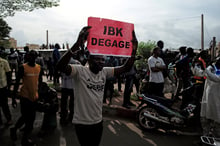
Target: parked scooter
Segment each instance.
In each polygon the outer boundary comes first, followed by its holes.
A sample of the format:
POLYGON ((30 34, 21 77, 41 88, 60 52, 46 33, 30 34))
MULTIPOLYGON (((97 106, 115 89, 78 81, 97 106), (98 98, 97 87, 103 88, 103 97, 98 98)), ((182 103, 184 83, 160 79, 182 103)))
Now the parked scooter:
MULTIPOLYGON (((172 106, 175 102, 174 100, 165 98, 166 97, 161 97, 149 95, 142 94, 138 96, 140 101, 141 101, 140 105, 138 107, 138 115, 137 117, 138 123, 142 129, 147 130, 151 130, 164 127, 165 128, 169 128, 169 129, 173 127, 178 128, 182 128, 190 123, 189 121, 194 117, 195 113, 194 113, 196 106, 193 101, 189 103, 187 107, 186 107, 182 110, 177 110, 172 108, 172 106)), ((185 89, 181 92, 181 95, 186 92, 192 94, 195 84, 193 84, 193 85, 185 89)))

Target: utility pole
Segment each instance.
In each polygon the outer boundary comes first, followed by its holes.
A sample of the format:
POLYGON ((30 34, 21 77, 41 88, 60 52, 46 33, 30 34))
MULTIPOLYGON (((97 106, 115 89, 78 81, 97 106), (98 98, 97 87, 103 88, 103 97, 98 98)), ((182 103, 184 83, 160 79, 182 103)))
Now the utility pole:
POLYGON ((211 43, 211 60, 213 61, 215 59, 216 55, 216 38, 214 36, 213 39, 211 43))
POLYGON ((202 13, 201 18, 201 50, 204 50, 204 17, 202 13))
POLYGON ((49 48, 48 45, 48 30, 46 30, 46 48, 48 49, 49 48))

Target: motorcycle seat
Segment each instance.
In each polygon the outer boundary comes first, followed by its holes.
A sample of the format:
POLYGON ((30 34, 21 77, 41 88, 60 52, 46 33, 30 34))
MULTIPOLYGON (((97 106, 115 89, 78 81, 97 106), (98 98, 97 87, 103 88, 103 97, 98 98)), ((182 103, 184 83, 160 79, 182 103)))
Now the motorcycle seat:
POLYGON ((165 97, 163 97, 152 95, 144 95, 146 96, 153 99, 158 100, 156 101, 167 107, 171 107, 173 103, 173 101, 172 100, 165 97))

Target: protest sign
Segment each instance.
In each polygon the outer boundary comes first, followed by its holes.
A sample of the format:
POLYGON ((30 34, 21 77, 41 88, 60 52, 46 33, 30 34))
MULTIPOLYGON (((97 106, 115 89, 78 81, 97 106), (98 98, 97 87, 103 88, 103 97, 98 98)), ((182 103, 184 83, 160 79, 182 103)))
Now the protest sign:
POLYGON ((134 24, 118 21, 94 17, 89 17, 88 20, 88 26, 92 26, 92 27, 89 31, 89 35, 87 39, 87 47, 91 54, 98 54, 114 56, 131 56, 132 48, 132 41, 131 43, 132 37, 132 32, 134 29, 134 24))

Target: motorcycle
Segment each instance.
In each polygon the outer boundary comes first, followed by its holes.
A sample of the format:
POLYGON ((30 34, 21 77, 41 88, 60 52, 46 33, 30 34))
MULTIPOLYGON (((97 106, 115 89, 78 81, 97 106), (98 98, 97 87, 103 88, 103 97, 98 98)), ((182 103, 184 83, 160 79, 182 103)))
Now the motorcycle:
POLYGON ((217 138, 205 136, 202 136, 200 137, 202 142, 203 143, 210 146, 220 146, 220 138, 217 138))
MULTIPOLYGON (((181 128, 189 124, 191 119, 193 118, 195 114, 194 112, 196 108, 196 104, 193 104, 196 102, 192 102, 187 105, 183 110, 178 110, 173 108, 172 106, 175 102, 175 100, 174 99, 170 99, 163 97, 154 96, 152 95, 151 95, 142 94, 138 95, 139 102, 140 100, 141 102, 138 107, 138 112, 137 117, 138 123, 141 128, 145 130, 153 130, 155 129, 164 127, 165 128, 170 128, 174 127, 177 128, 181 128)), ((181 95, 186 92, 191 94, 194 88, 195 84, 193 84, 193 85, 183 90, 180 94, 181 95)))

